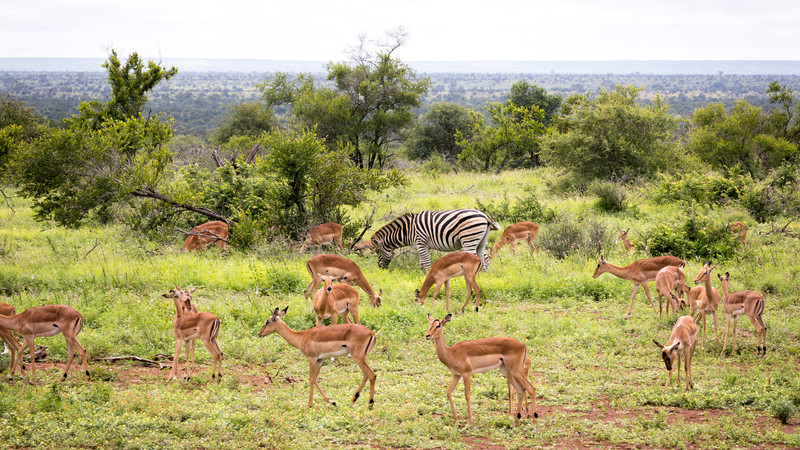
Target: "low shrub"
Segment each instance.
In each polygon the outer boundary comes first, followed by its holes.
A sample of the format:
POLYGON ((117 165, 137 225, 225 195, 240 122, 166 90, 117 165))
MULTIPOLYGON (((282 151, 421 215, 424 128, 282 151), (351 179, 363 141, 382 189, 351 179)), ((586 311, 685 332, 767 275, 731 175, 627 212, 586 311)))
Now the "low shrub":
POLYGON ((729 232, 727 225, 696 206, 686 206, 682 215, 688 218, 684 221, 659 222, 653 228, 643 231, 641 239, 652 255, 671 255, 680 257, 684 259, 696 258, 703 259, 728 259, 734 255, 737 242, 735 236, 729 232))

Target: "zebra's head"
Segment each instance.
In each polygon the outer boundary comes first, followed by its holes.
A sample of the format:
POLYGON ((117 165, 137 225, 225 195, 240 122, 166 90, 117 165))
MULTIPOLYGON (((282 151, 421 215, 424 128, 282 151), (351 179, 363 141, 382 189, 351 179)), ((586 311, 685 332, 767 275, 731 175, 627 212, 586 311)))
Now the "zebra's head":
POLYGON ((378 258, 378 265, 380 268, 387 269, 394 255, 394 249, 390 249, 386 247, 384 239, 382 238, 376 233, 371 239, 372 245, 377 254, 378 258))

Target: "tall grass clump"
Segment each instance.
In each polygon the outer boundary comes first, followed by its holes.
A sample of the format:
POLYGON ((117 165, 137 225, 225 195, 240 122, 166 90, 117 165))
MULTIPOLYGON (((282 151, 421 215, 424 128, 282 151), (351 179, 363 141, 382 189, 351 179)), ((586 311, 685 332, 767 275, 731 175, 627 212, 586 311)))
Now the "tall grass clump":
POLYGON ((599 197, 595 205, 600 211, 615 213, 624 211, 628 206, 627 193, 624 185, 620 183, 616 183, 608 181, 602 181, 598 180, 589 185, 589 193, 599 197))
POLYGON ((541 232, 538 240, 541 247, 547 250, 558 259, 564 259, 569 256, 579 254, 594 257, 599 255, 604 248, 611 248, 612 236, 606 224, 593 216, 587 217, 578 217, 568 212, 561 212, 552 221, 547 223, 541 232))

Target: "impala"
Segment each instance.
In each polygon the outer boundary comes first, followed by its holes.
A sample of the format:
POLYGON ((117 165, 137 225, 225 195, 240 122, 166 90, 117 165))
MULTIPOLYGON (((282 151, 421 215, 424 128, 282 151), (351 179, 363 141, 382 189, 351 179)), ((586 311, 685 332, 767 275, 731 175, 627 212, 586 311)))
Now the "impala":
POLYGON ((277 307, 258 333, 259 338, 276 332, 291 345, 300 350, 307 359, 310 367, 310 380, 309 408, 313 407, 313 400, 314 388, 318 389, 324 400, 335 406, 336 404, 327 397, 317 380, 321 366, 321 361, 325 359, 340 356, 350 355, 362 371, 363 378, 352 399, 353 404, 358 399, 366 381, 370 380, 370 396, 368 407, 371 408, 374 403, 374 396, 376 376, 367 363, 367 356, 374 347, 376 342, 374 333, 364 326, 357 324, 341 324, 324 327, 316 327, 302 331, 295 331, 289 328, 281 319, 287 312, 288 306, 281 311, 277 307))
POLYGON ((634 287, 631 297, 631 301, 629 309, 625 317, 631 317, 634 300, 640 285, 644 287, 645 293, 651 305, 655 310, 655 306, 646 282, 654 280, 659 271, 663 268, 669 266, 675 266, 677 267, 685 263, 682 259, 672 256, 664 256, 642 259, 635 261, 627 266, 621 267, 615 266, 607 261, 601 256, 599 261, 593 274, 593 278, 597 278, 602 274, 608 272, 620 278, 628 280, 632 282, 634 287))
POLYGON ((535 247, 537 255, 540 249, 536 243, 536 239, 539 231, 539 225, 531 222, 519 222, 505 228, 500 238, 490 252, 492 257, 505 245, 509 243, 511 255, 516 255, 515 248, 517 241, 526 241, 532 255, 535 247))
POLYGON ((35 342, 35 337, 51 337, 60 333, 64 336, 68 354, 68 358, 64 370, 62 380, 66 379, 73 360, 75 350, 81 356, 84 372, 89 380, 88 361, 85 350, 78 341, 77 336, 83 328, 83 316, 73 308, 65 305, 43 305, 29 308, 19 314, 12 316, 0 315, 0 326, 17 332, 24 339, 22 345, 16 353, 16 358, 9 373, 9 379, 13 378, 13 371, 19 366, 22 375, 22 356, 26 348, 29 349, 31 374, 35 375, 35 364, 34 360, 35 342))
POLYGON ((446 307, 449 311, 450 295, 450 279, 463 275, 466 281, 467 296, 462 307, 463 312, 472 295, 473 288, 476 294, 475 303, 475 311, 478 312, 480 297, 480 290, 475 279, 483 264, 482 259, 472 252, 452 252, 441 257, 434 263, 424 279, 421 289, 415 289, 415 299, 423 306, 429 290, 435 283, 435 287, 432 298, 435 299, 443 283, 445 288, 446 307))
POLYGON ((629 228, 624 230, 620 230, 615 242, 622 242, 628 254, 633 254, 636 250, 628 238, 628 234, 630 229, 629 228))
POLYGON ((493 337, 459 342, 449 347, 445 343, 443 336, 443 328, 450 320, 452 316, 448 314, 441 320, 434 318, 428 313, 429 327, 425 335, 426 340, 433 340, 438 358, 452 373, 452 381, 447 391, 447 395, 455 423, 459 423, 453 400, 452 393, 460 379, 464 379, 464 389, 468 415, 467 425, 471 425, 473 418, 471 408, 471 374, 499 369, 519 395, 517 400, 516 415, 513 414, 513 397, 509 395, 509 416, 515 417, 515 424, 521 417, 521 407, 528 394, 533 402, 533 419, 539 418, 536 411, 535 388, 526 377, 524 368, 527 357, 527 350, 524 344, 514 339, 505 337, 493 337))
POLYGON ((194 340, 201 339, 213 358, 212 367, 212 380, 221 380, 221 359, 223 355, 217 340, 221 320, 214 314, 207 312, 198 312, 191 302, 193 292, 197 289, 183 290, 176 285, 176 289, 162 296, 173 301, 176 311, 173 322, 173 329, 176 342, 176 347, 172 367, 167 380, 176 380, 178 376, 180 351, 183 343, 186 343, 186 369, 184 378, 189 379, 191 375, 191 365, 193 364, 194 340))
POLYGON ((707 262, 700 271, 694 280, 695 285, 703 283, 705 286, 696 286, 691 289, 687 296, 688 302, 690 309, 690 313, 697 321, 702 320, 703 324, 703 334, 702 345, 705 346, 706 328, 706 314, 710 313, 713 315, 714 323, 715 340, 718 339, 717 324, 717 310, 721 301, 721 297, 717 289, 712 287, 710 274, 718 265, 711 266, 711 262, 707 262))
POLYGON ((677 383, 680 384, 680 359, 681 355, 685 356, 684 361, 686 376, 686 390, 693 388, 693 382, 691 372, 691 364, 699 333, 697 325, 691 316, 681 316, 677 321, 672 331, 666 346, 663 345, 654 340, 653 341, 662 351, 662 358, 668 371, 668 377, 662 393, 666 391, 671 379, 673 369, 677 370, 677 383))
POLYGON ((321 277, 322 274, 334 277, 350 285, 357 285, 368 294, 370 303, 374 307, 380 306, 381 302, 382 290, 376 293, 373 289, 356 263, 346 258, 337 255, 327 254, 320 254, 309 259, 306 266, 309 274, 312 278, 310 283, 305 291, 304 298, 309 299, 322 282, 321 277))
POLYGON ((667 266, 661 269, 657 274, 655 280, 655 288, 657 292, 659 307, 659 323, 662 319, 662 297, 664 297, 666 304, 666 314, 669 315, 669 310, 671 303, 675 312, 681 307, 679 299, 683 299, 686 284, 686 280, 684 270, 684 264, 678 267, 672 266, 667 266))
POLYGON ((764 296, 757 292, 749 290, 743 291, 729 292, 730 284, 730 275, 727 271, 724 276, 718 274, 721 284, 723 299, 723 310, 726 315, 726 327, 724 343, 722 352, 725 352, 727 344, 728 332, 730 327, 731 317, 733 317, 733 346, 732 351, 736 351, 736 332, 737 320, 740 315, 746 315, 753 325, 757 333, 757 354, 760 354, 763 348, 763 353, 766 354, 766 328, 762 317, 765 307, 765 300, 764 296))
POLYGON ((321 251, 322 245, 335 245, 341 252, 342 248, 342 226, 336 223, 330 222, 311 227, 307 233, 304 241, 299 250, 300 253, 304 252, 309 246, 313 245, 317 246, 317 252, 321 251))
POLYGON ((221 249, 225 249, 228 236, 228 224, 221 221, 210 221, 194 227, 191 232, 184 241, 181 251, 188 251, 205 250, 214 244, 221 249))
MULTIPOLYGON (((3 354, 8 353, 10 354, 10 365, 9 374, 13 373, 16 359, 16 353, 19 351, 20 345, 19 341, 15 338, 12 331, 8 328, 0 327, 0 338, 6 346, 6 348, 3 354)), ((5 303, 0 303, 0 315, 7 316, 13 316, 17 313, 14 307, 5 303)))
POLYGON ((357 252, 363 256, 369 255, 372 251, 374 247, 371 242, 372 241, 363 240, 357 243, 351 242, 349 246, 350 250, 354 252, 357 252))
POLYGON ((346 284, 333 284, 334 281, 340 281, 331 276, 319 275, 322 280, 323 284, 315 293, 313 299, 313 306, 316 316, 316 326, 321 326, 322 319, 331 318, 331 325, 336 325, 338 321, 338 315, 341 314, 345 323, 351 323, 348 317, 348 313, 352 318, 354 323, 360 324, 358 317, 358 309, 359 295, 356 289, 346 284))
POLYGON ((728 225, 730 230, 734 235, 738 237, 741 244, 746 247, 747 245, 747 226, 743 223, 739 221, 735 221, 728 225))

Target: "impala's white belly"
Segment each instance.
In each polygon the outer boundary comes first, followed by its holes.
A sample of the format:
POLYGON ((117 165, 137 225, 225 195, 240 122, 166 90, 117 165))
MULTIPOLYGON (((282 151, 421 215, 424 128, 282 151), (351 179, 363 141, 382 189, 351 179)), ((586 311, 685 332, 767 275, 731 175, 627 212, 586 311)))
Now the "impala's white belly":
POLYGON ((317 360, 320 360, 330 358, 347 355, 349 352, 347 348, 343 347, 342 349, 334 352, 321 353, 317 355, 317 360))
POLYGON ((499 363, 489 366, 481 367, 477 367, 473 369, 471 373, 482 373, 491 371, 499 368, 503 365, 502 361, 497 362, 499 363))

